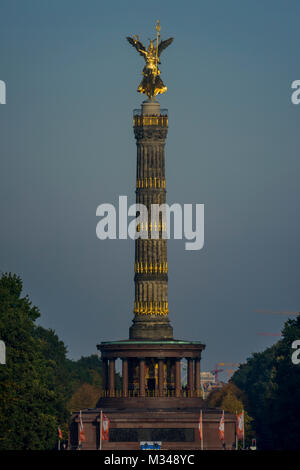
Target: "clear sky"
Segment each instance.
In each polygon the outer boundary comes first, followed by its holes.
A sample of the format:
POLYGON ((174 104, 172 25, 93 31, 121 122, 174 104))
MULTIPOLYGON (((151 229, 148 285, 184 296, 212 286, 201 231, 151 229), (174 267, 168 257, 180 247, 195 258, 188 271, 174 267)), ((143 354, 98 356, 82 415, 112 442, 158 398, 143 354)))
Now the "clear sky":
POLYGON ((101 241, 96 238, 96 207, 103 202, 116 203, 119 195, 127 195, 134 203, 136 148, 132 128, 132 109, 139 107, 143 99, 136 91, 144 61, 125 40, 126 35, 139 34, 144 43, 154 35, 156 18, 160 18, 162 39, 175 36, 174 42, 162 56, 162 77, 169 91, 160 98, 161 106, 169 108, 169 131, 166 150, 167 202, 205 203, 205 247, 200 252, 184 251, 184 241, 170 241, 168 250, 170 315, 176 338, 203 341, 207 347, 203 355, 202 370, 210 370, 218 361, 240 362, 271 344, 275 339, 259 336, 258 332, 279 332, 285 317, 254 313, 258 309, 299 311, 299 235, 300 107, 291 104, 291 82, 300 78, 300 5, 299 1, 253 0, 160 1, 38 0, 0 0, 0 78, 7 84, 7 105, 0 105, 0 201, 1 219, 0 242, 0 270, 19 273, 24 281, 24 291, 41 310, 41 325, 54 329, 67 345, 72 359, 93 353, 99 341, 126 338, 133 315, 134 285, 134 245, 132 241, 101 241))

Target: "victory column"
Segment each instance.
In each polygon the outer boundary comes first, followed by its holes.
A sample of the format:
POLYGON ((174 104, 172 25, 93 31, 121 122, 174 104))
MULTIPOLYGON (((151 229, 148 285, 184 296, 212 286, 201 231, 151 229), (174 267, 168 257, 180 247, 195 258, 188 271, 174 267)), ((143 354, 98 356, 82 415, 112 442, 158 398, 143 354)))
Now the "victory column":
MULTIPOLYGON (((136 203, 146 205, 148 212, 148 220, 138 226, 138 231, 148 230, 148 237, 135 239, 135 291, 133 323, 129 330, 129 339, 115 341, 101 342, 97 347, 100 352, 103 366, 103 383, 97 408, 73 413, 70 435, 71 448, 77 449, 81 416, 87 440, 81 444, 83 449, 125 450, 140 449, 140 441, 161 441, 164 449, 222 449, 217 432, 221 414, 220 410, 206 408, 202 397, 200 377, 200 361, 205 345, 198 341, 173 340, 173 329, 170 324, 167 291, 168 278, 167 241, 163 235, 166 230, 162 217, 153 228, 151 218, 151 204, 165 204, 166 198, 165 157, 164 150, 168 127, 168 110, 161 110, 155 96, 166 92, 167 88, 160 77, 160 54, 172 43, 173 37, 160 42, 160 25, 158 20, 156 27, 156 39, 151 40, 147 50, 137 35, 126 38, 145 60, 142 79, 137 91, 147 96, 140 109, 134 111, 133 125, 137 148, 136 203), (109 441, 101 442, 100 419, 104 412, 110 421, 109 441), (122 390, 117 390, 115 383, 116 359, 122 360, 122 390), (182 385, 181 366, 184 360, 187 364, 187 385, 182 385), (200 444, 198 430, 200 411, 203 419, 203 440, 200 444), (157 237, 150 237, 153 231, 157 237)), ((235 440, 235 416, 225 412, 225 440, 229 449, 235 440)))

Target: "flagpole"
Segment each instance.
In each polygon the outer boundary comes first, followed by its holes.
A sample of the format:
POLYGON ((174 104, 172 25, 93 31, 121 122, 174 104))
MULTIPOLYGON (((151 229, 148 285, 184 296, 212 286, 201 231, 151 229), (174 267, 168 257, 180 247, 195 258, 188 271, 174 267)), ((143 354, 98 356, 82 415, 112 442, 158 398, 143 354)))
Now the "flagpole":
POLYGON ((224 447, 225 439, 225 420, 224 409, 223 412, 223 419, 224 433, 223 448, 224 451, 225 449, 225 445, 224 447))
POLYGON ((243 422, 243 451, 245 448, 245 426, 244 413, 244 409, 242 410, 243 422))
POLYGON ((103 419, 103 412, 101 408, 100 415, 100 443, 99 450, 102 450, 102 435, 103 419))
POLYGON ((81 450, 81 428, 82 418, 81 409, 80 412, 80 428, 79 437, 79 441, 78 450, 81 450))
POLYGON ((58 437, 58 445, 57 449, 59 452, 60 448, 60 444, 61 430, 59 426, 57 427, 58 437))
POLYGON ((238 437, 237 433, 238 435, 237 431, 239 430, 237 430, 238 422, 238 414, 236 410, 236 450, 238 450, 238 437))
POLYGON ((203 452, 203 441, 204 437, 203 426, 203 418, 202 409, 201 412, 201 432, 202 436, 201 443, 201 449, 203 452))

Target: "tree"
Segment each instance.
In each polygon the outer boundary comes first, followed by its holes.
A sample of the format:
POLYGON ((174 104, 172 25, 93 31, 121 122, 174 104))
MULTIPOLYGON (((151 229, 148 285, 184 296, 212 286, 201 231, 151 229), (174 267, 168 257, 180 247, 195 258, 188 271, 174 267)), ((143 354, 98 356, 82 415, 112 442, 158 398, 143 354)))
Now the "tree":
POLYGON ((72 396, 68 404, 68 407, 71 412, 78 411, 83 409, 92 408, 96 407, 97 402, 99 398, 100 393, 99 388, 94 385, 89 384, 85 383, 78 388, 72 396))
POLYGON ((219 408, 225 411, 235 414, 240 413, 244 410, 245 425, 245 430, 246 440, 245 442, 246 446, 250 445, 252 437, 255 437, 251 424, 253 420, 251 416, 250 417, 246 410, 247 404, 247 399, 244 393, 234 384, 234 383, 230 382, 224 385, 221 389, 213 390, 209 395, 206 401, 207 407, 219 408))
MULTIPOLYGON (((67 358, 67 348, 54 331, 36 325, 36 320, 41 316, 38 308, 32 305, 28 296, 22 297, 22 280, 18 276, 7 273, 0 278, 0 339, 5 342, 7 364, 0 367, 0 450, 53 449, 57 441, 57 430, 58 426, 62 429, 66 438, 66 432, 70 418, 70 411, 74 411, 95 406, 99 397, 102 386, 102 362, 96 354, 74 361, 67 358)), ((120 375, 116 373, 116 383, 117 389, 121 387, 120 375)))
POLYGON ((69 360, 67 366, 71 374, 73 383, 73 391, 84 383, 92 384, 96 386, 100 389, 102 388, 102 362, 96 354, 93 354, 87 357, 81 357, 78 361, 69 360))
POLYGON ((68 416, 62 398, 55 388, 55 362, 45 358, 41 341, 36 340, 35 321, 40 315, 38 308, 33 306, 27 296, 21 298, 22 282, 18 276, 5 273, 0 279, 0 338, 6 343, 7 364, 0 367, 0 394, 1 398, 0 405, 0 449, 12 450, 31 449, 50 449, 54 447, 57 436, 57 428, 59 420, 68 416))
POLYGON ((232 378, 232 382, 238 386, 246 395, 248 404, 247 409, 249 413, 254 419, 253 426, 256 432, 259 447, 263 449, 275 449, 280 450, 299 449, 300 435, 300 424, 298 418, 300 414, 300 365, 293 364, 291 358, 293 352, 292 345, 294 340, 300 339, 300 315, 296 319, 287 321, 282 331, 282 339, 272 346, 261 353, 254 353, 235 373, 232 378))

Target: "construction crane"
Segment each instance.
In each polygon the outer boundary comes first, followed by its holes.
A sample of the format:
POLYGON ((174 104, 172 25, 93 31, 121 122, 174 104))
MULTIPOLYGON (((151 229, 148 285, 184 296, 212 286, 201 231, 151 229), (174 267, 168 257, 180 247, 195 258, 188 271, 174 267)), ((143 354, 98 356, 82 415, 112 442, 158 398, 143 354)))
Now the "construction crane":
POLYGON ((218 366, 227 367, 239 367, 240 365, 240 363, 231 363, 221 362, 217 364, 218 366))
POLYGON ((253 311, 256 313, 269 314, 286 315, 291 316, 296 316, 300 315, 300 312, 298 312, 292 311, 294 312, 286 311, 281 311, 263 310, 257 310, 253 311))
POLYGON ((257 334, 261 336, 272 336, 276 337, 275 336, 279 337, 283 335, 280 333, 263 332, 258 332, 257 334))
POLYGON ((228 367, 227 374, 227 380, 228 382, 235 369, 239 367, 241 365, 238 363, 231 363, 221 362, 216 365, 224 367, 227 369, 228 367))
POLYGON ((219 382, 219 373, 224 371, 224 369, 219 369, 218 366, 220 364, 216 364, 215 369, 214 369, 209 372, 212 372, 215 376, 216 384, 220 383, 219 382))
MULTIPOLYGON (((253 312, 265 314, 283 315, 294 316, 298 316, 300 313, 300 312, 290 311, 281 311, 263 310, 256 310, 253 312)), ((283 335, 281 333, 263 332, 258 332, 257 334, 261 336, 279 337, 283 335)))

